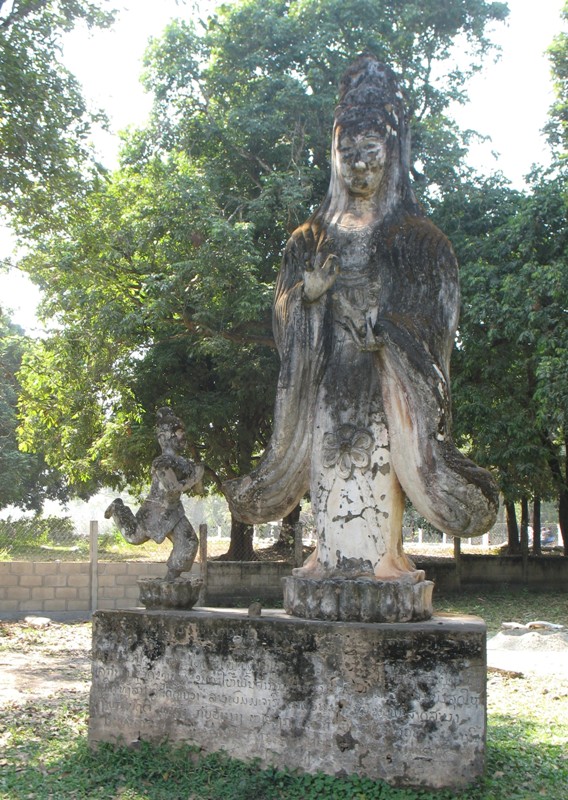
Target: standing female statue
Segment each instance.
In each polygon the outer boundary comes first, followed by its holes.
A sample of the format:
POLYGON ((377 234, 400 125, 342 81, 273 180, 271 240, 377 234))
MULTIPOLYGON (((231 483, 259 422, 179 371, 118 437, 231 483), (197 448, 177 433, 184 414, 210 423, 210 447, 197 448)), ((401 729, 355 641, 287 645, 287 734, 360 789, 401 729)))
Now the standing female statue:
POLYGON ((316 551, 295 575, 316 578, 368 578, 415 583, 425 578, 402 552, 402 516, 406 494, 420 514, 448 535, 471 537, 486 531, 494 521, 498 505, 497 490, 489 474, 461 455, 452 442, 450 428, 449 362, 458 320, 459 292, 456 258, 447 239, 424 215, 413 194, 409 179, 409 135, 403 99, 393 72, 370 56, 361 56, 342 79, 333 132, 331 184, 322 206, 293 234, 286 247, 274 301, 274 331, 281 359, 272 439, 258 467, 249 476, 226 483, 225 490, 233 513, 245 522, 256 523, 285 517, 309 489, 315 516, 318 541, 316 551))

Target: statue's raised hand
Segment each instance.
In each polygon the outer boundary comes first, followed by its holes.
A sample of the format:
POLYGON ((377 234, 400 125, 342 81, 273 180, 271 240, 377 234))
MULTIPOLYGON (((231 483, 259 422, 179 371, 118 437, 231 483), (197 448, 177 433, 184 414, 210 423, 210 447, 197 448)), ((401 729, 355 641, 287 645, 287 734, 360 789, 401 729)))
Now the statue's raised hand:
POLYGON ((308 302, 313 302, 327 292, 334 284, 339 273, 339 261, 338 257, 332 254, 328 255, 324 260, 323 254, 319 253, 314 260, 313 268, 305 270, 303 277, 304 281, 303 294, 305 298, 308 302))

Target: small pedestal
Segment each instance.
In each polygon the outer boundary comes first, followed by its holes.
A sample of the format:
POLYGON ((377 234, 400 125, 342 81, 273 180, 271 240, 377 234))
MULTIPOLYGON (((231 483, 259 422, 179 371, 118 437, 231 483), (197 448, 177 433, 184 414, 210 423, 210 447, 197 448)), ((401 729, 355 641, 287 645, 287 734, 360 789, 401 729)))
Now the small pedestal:
POLYGON ((343 579, 314 579, 292 576, 283 579, 284 597, 284 607, 287 613, 302 618, 338 621, 385 622, 406 622, 428 620, 432 615, 432 596, 434 584, 430 581, 423 581, 416 583, 397 581, 382 581, 371 578, 343 579))
POLYGON ((140 604, 149 609, 192 609, 197 601, 203 582, 200 578, 178 578, 173 581, 157 578, 142 578, 137 581, 140 594, 140 604))
POLYGON ((185 741, 208 752, 222 750, 243 761, 258 757, 263 765, 331 774, 360 774, 398 786, 459 789, 482 775, 484 763, 486 706, 485 625, 475 617, 434 617, 428 622, 400 624, 350 623, 295 619, 280 611, 263 612, 262 617, 249 617, 245 611, 195 609, 191 611, 97 611, 93 620, 93 671, 89 731, 90 742, 185 741))

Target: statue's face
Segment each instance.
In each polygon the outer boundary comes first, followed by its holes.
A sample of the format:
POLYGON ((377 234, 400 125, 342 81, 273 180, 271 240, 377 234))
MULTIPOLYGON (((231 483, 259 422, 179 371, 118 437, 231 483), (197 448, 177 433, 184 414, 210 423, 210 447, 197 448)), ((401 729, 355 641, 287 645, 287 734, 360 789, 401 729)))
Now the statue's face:
POLYGON ((378 190, 384 174, 387 155, 387 146, 385 138, 379 132, 371 131, 354 134, 340 131, 338 136, 337 147, 341 176, 349 192, 355 195, 363 197, 370 197, 378 190))
POLYGON ((185 432, 183 428, 178 428, 174 429, 171 425, 158 426, 157 432, 157 436, 159 444, 162 449, 174 450, 176 452, 183 450, 186 444, 185 432))

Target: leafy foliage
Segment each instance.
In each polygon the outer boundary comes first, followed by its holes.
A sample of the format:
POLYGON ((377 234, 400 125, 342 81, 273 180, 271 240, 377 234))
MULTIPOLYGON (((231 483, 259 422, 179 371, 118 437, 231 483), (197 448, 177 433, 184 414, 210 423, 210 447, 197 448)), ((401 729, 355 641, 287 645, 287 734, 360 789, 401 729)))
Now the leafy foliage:
POLYGON ((23 330, 11 322, 10 318, 0 309, 0 502, 0 509, 13 504, 21 508, 39 510, 44 499, 49 497, 63 499, 66 495, 65 487, 57 471, 48 468, 41 454, 24 453, 19 450, 17 436, 17 404, 20 388, 17 373, 29 341, 25 338, 23 330))
POLYGON ((567 203, 564 174, 553 176, 534 174, 530 193, 525 194, 512 190, 499 178, 478 181, 445 198, 437 210, 441 224, 454 243, 461 263, 462 311, 458 347, 453 358, 455 423, 458 434, 479 463, 496 469, 505 499, 512 501, 527 497, 562 497, 567 483, 559 465, 564 461, 568 415, 566 373, 565 367, 568 342, 568 319, 565 302, 568 290, 566 267, 568 248, 567 203))
POLYGON ((112 177, 107 186, 76 207, 66 240, 56 235, 29 256, 25 264, 46 291, 45 313, 54 315, 60 328, 51 338, 37 342, 25 359, 22 374, 23 444, 31 450, 45 445, 50 463, 58 464, 76 488, 86 492, 98 484, 116 485, 145 479, 145 466, 155 453, 154 409, 171 402, 185 423, 196 457, 206 447, 208 465, 227 474, 249 468, 255 444, 264 434, 274 395, 258 380, 258 375, 271 375, 274 386, 276 362, 273 352, 242 339, 262 305, 268 306, 272 288, 264 286, 255 268, 250 225, 226 222, 212 202, 204 176, 185 159, 173 157, 164 163, 156 159, 141 172, 127 167, 112 177), (225 323, 227 338, 216 336, 216 329, 225 323), (248 271, 239 274, 242 258, 248 261, 248 271))
MULTIPOLYGON (((546 128, 551 144, 565 157, 568 150, 568 32, 562 30, 554 39, 548 51, 552 69, 556 99, 551 108, 550 119, 546 128)), ((568 21, 568 3, 565 3, 561 16, 564 23, 568 21)))
POLYGON ((21 226, 26 229, 48 215, 57 201, 81 190, 86 181, 85 164, 92 160, 87 141, 90 125, 96 117, 89 113, 76 80, 63 65, 60 56, 62 35, 80 21, 90 27, 109 25, 113 16, 102 8, 108 0, 1 0, 0 5, 0 50, 2 61, 0 79, 0 207, 16 214, 21 226))

